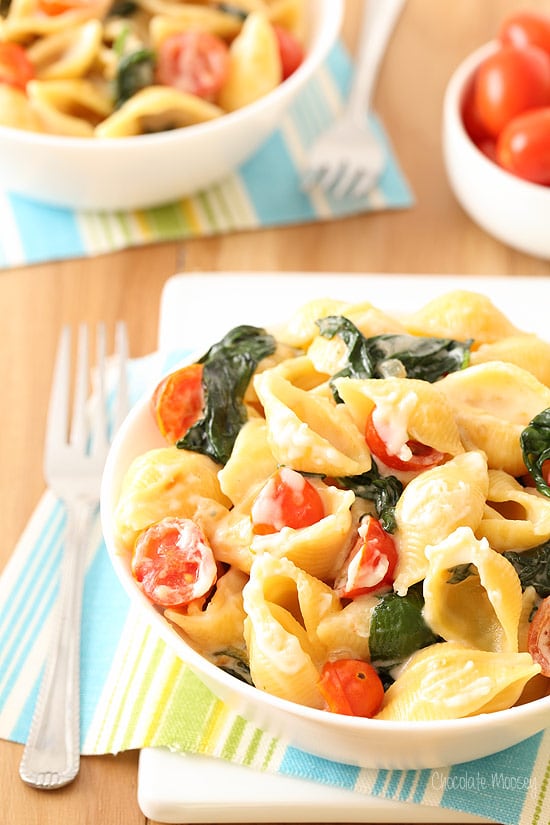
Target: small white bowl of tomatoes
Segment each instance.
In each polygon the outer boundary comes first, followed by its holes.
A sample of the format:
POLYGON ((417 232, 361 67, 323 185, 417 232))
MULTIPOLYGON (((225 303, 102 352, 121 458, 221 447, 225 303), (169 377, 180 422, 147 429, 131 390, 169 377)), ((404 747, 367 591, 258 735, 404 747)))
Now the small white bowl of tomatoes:
POLYGON ((460 64, 451 77, 445 93, 443 113, 443 145, 445 165, 452 189, 462 207, 483 229, 507 245, 533 256, 550 259, 550 15, 521 10, 503 20, 494 40, 475 51, 460 64))

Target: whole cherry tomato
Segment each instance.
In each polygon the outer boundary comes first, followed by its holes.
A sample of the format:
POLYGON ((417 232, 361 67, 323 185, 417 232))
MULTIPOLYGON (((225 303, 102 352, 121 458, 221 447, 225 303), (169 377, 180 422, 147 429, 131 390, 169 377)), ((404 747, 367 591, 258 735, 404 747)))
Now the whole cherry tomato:
POLYGON ((319 689, 325 699, 329 711, 340 714, 370 718, 376 715, 380 709, 384 696, 383 684, 377 672, 373 666, 361 660, 349 659, 340 659, 327 662, 322 669, 319 689))
POLYGON ((497 162, 506 170, 517 176, 537 184, 550 185, 550 106, 544 108, 534 109, 518 116, 508 123, 500 135, 497 142, 497 162))
POLYGON ((165 377, 157 386, 152 396, 151 403, 153 414, 158 427, 163 436, 172 444, 184 437, 189 428, 200 418, 204 403, 204 396, 202 384, 203 364, 195 363, 177 370, 165 377))
POLYGON ((499 39, 503 44, 521 47, 528 45, 534 45, 539 47, 550 54, 550 15, 531 10, 523 10, 511 14, 502 21, 499 31, 499 39))
POLYGON ((511 119, 529 109, 550 105, 550 55, 538 47, 529 45, 524 47, 504 46, 487 57, 478 68, 474 80, 474 88, 475 104, 480 120, 488 134, 496 138, 511 119))
POLYGON ((11 42, 2 42, 0 45, 0 82, 14 87, 24 91, 29 80, 33 79, 35 75, 34 67, 29 59, 23 46, 19 44, 11 42))

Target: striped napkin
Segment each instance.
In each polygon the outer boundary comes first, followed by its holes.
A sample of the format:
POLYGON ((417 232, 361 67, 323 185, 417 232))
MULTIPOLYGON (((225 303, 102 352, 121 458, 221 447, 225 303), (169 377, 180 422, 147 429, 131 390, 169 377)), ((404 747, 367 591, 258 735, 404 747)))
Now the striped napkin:
MULTIPOLYGON (((264 772, 312 780, 330 786, 349 789, 370 797, 439 807, 443 823, 446 809, 482 816, 506 825, 547 825, 550 821, 550 729, 494 756, 448 768, 413 771, 367 770, 314 757, 260 730, 223 705, 172 652, 133 608, 114 574, 102 537, 98 517, 89 539, 84 597, 81 658, 81 749, 83 754, 115 753, 128 749, 161 746, 188 753, 209 755, 264 772)), ((45 492, 0 579, 0 737, 22 743, 26 741, 43 666, 61 554, 64 510, 49 490, 45 492)), ((167 358, 157 353, 131 362, 128 379, 135 400, 154 386, 159 377, 186 355, 180 351, 167 358)))
POLYGON ((387 150, 388 164, 380 183, 367 197, 359 199, 348 198, 338 201, 319 192, 309 195, 301 191, 299 171, 308 148, 316 136, 335 118, 349 87, 352 65, 344 46, 337 44, 321 70, 300 94, 274 134, 267 140, 255 155, 234 174, 203 192, 175 203, 151 209, 126 212, 73 211, 69 209, 51 208, 11 194, 0 192, 0 267, 13 267, 61 259, 91 256, 145 244, 323 220, 376 210, 411 207, 413 200, 408 184, 401 171, 380 122, 373 115, 373 125, 387 150))

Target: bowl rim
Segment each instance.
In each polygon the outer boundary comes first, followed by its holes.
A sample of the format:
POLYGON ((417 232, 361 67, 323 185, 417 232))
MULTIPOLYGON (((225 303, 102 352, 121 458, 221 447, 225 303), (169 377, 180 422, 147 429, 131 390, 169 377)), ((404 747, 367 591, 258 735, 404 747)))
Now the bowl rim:
POLYGON ((484 59, 495 52, 499 47, 499 41, 494 39, 483 44, 470 53, 456 66, 449 79, 445 88, 443 103, 444 123, 447 131, 454 130, 456 136, 462 143, 486 170, 491 170, 490 174, 499 177, 510 185, 514 184, 523 189, 526 195, 533 195, 544 198, 546 193, 550 197, 550 186, 546 186, 529 181, 513 174, 499 165, 484 154, 472 139, 466 130, 462 114, 462 107, 468 88, 473 81, 475 72, 484 59))
POLYGON ((322 3, 324 13, 320 27, 312 48, 306 52, 306 58, 293 74, 267 94, 247 105, 212 120, 176 129, 148 134, 127 136, 109 140, 79 136, 61 135, 31 131, 0 124, 0 139, 30 144, 44 148, 75 149, 89 148, 91 152, 103 151, 106 145, 118 152, 126 152, 132 147, 141 147, 170 144, 181 140, 183 135, 192 136, 199 138, 216 132, 248 118, 261 117, 263 111, 274 103, 289 96, 317 71, 336 41, 342 23, 344 7, 344 0, 310 0, 313 4, 322 3))
MULTIPOLYGON (((114 503, 120 490, 121 477, 116 481, 116 471, 120 461, 119 452, 125 443, 128 432, 148 416, 151 393, 146 390, 132 408, 116 434, 109 451, 101 483, 100 502, 101 523, 108 554, 118 579, 133 602, 139 606, 140 611, 157 630, 162 638, 182 662, 191 668, 199 678, 203 675, 211 682, 220 684, 230 692, 241 694, 255 704, 349 733, 385 732, 402 735, 406 733, 432 735, 445 730, 452 734, 455 730, 463 736, 468 733, 498 729, 509 722, 515 724, 540 713, 541 720, 550 713, 550 694, 528 702, 498 711, 449 720, 410 721, 382 720, 341 715, 310 707, 272 695, 225 672, 195 650, 138 588, 130 572, 128 552, 119 550, 114 539, 114 503)), ((196 359, 197 352, 193 352, 171 367, 171 371, 196 359)), ((542 720, 539 731, 547 727, 542 720)))

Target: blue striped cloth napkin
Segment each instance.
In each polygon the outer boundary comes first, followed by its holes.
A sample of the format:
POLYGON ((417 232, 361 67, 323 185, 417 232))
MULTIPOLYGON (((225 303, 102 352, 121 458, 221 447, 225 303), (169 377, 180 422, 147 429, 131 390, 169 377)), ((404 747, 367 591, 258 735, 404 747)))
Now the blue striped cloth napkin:
POLYGON ((387 168, 377 187, 366 198, 337 201, 318 192, 308 195, 301 190, 299 170, 308 147, 319 133, 330 124, 341 107, 349 86, 353 66, 342 44, 337 44, 322 69, 301 93, 279 127, 252 158, 233 175, 193 197, 152 209, 126 212, 98 212, 53 208, 0 191, 0 267, 13 267, 61 259, 91 256, 144 244, 324 220, 376 210, 406 208, 413 204, 413 196, 379 120, 373 116, 373 123, 388 154, 387 168))
MULTIPOLYGON (((550 821, 550 728, 518 745, 487 758, 434 770, 404 771, 368 770, 325 760, 306 753, 259 730, 226 707, 181 663, 130 605, 128 597, 115 576, 104 544, 98 517, 89 542, 83 608, 81 660, 81 749, 84 754, 112 753, 143 747, 164 747, 190 753, 202 753, 262 771, 310 780, 330 786, 349 789, 367 797, 437 807, 444 823, 446 811, 458 811, 481 816, 504 825, 547 825, 550 821)), ((62 548, 63 508, 50 492, 45 492, 0 579, 0 737, 23 743, 26 739, 43 669, 62 548)), ((185 356, 182 350, 169 358, 156 354, 130 362, 129 378, 134 400, 154 387, 159 377, 185 356)))

